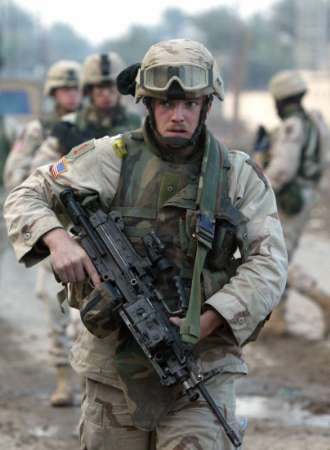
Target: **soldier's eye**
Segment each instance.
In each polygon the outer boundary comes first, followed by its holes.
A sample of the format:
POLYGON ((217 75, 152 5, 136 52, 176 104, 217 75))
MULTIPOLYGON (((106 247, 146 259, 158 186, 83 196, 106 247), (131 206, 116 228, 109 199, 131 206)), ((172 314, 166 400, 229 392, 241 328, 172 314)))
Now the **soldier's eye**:
POLYGON ((167 108, 171 107, 171 106, 170 102, 165 100, 161 100, 160 103, 161 106, 167 108))
POLYGON ((186 103, 186 107, 189 109, 191 109, 197 106, 198 105, 197 101, 191 100, 193 101, 187 101, 186 103))

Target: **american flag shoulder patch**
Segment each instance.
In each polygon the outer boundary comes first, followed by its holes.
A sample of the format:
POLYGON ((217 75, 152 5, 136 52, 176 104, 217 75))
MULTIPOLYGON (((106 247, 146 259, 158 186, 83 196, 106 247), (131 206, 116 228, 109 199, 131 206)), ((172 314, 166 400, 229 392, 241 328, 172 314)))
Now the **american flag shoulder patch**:
POLYGON ((63 157, 55 163, 50 166, 49 171, 51 175, 55 178, 67 171, 67 167, 68 163, 65 157, 63 157))

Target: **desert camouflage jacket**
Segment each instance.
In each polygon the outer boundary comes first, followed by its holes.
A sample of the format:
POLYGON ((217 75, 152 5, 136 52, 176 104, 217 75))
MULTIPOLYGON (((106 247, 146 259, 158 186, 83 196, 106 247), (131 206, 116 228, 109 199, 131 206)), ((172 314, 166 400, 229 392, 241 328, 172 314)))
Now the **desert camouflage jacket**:
POLYGON ((56 122, 60 120, 60 116, 54 113, 55 114, 43 119, 37 119, 32 121, 27 124, 15 142, 7 158, 4 170, 4 183, 7 191, 9 191, 24 181, 30 174, 34 158, 37 151, 50 132, 56 122))
POLYGON ((280 191, 286 184, 295 179, 299 178, 301 184, 309 186, 311 184, 308 176, 301 176, 302 168, 307 175, 317 170, 322 170, 326 154, 329 150, 329 131, 320 113, 312 111, 308 115, 293 113, 288 115, 283 121, 280 127, 276 129, 272 136, 268 159, 269 163, 265 169, 265 173, 269 179, 273 188, 276 193, 280 191), (320 153, 314 157, 308 159, 307 155, 303 155, 304 148, 308 145, 308 141, 310 137, 309 123, 313 125, 317 133, 314 145, 311 151, 320 153))

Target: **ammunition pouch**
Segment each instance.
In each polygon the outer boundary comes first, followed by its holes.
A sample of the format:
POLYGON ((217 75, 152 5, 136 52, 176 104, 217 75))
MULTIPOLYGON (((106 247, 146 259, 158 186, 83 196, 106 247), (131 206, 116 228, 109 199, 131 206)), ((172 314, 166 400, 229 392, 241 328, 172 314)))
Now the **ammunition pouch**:
POLYGON ((294 180, 284 185, 277 195, 277 202, 279 209, 288 215, 295 215, 301 212, 305 204, 303 195, 302 188, 298 182, 294 180))
POLYGON ((214 239, 213 243, 212 250, 208 253, 206 261, 206 267, 211 270, 223 270, 228 268, 228 264, 231 260, 235 251, 237 248, 237 229, 235 225, 226 220, 222 219, 218 220, 217 218, 216 222, 214 239))
POLYGON ((205 298, 208 298, 221 289, 225 284, 229 283, 230 279, 236 274, 237 269, 243 262, 245 255, 240 240, 240 228, 245 226, 243 223, 239 225, 232 223, 228 220, 222 218, 216 220, 215 235, 213 245, 211 250, 207 255, 205 267, 203 271, 203 281, 205 298), (241 252, 241 257, 237 258, 233 255, 239 248, 241 252))
POLYGON ((116 304, 109 291, 105 286, 104 282, 97 288, 93 289, 89 295, 83 299, 80 311, 81 320, 90 333, 99 338, 105 338, 118 327, 118 321, 119 319, 116 312, 116 304))

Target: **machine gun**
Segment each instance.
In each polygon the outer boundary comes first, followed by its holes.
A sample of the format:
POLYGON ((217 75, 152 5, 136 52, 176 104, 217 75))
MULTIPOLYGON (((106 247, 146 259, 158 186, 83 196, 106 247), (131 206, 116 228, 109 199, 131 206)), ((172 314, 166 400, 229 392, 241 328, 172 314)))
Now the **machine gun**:
POLYGON ((148 257, 141 257, 135 250, 123 231, 124 227, 120 216, 114 212, 107 214, 100 209, 93 213, 89 214, 76 198, 73 189, 67 188, 60 194, 60 198, 65 208, 74 225, 74 231, 81 240, 81 244, 94 265, 101 279, 109 293, 111 314, 117 314, 127 327, 158 375, 161 385, 166 386, 181 385, 191 401, 196 400, 201 394, 222 426, 226 434, 235 447, 239 447, 242 441, 236 432, 226 421, 222 413, 210 395, 205 385, 205 379, 196 369, 191 346, 182 341, 178 327, 171 323, 170 319, 171 313, 162 298, 161 294, 154 286, 155 274, 166 270, 172 265, 163 255, 164 246, 154 232, 148 233, 143 239, 148 257))

